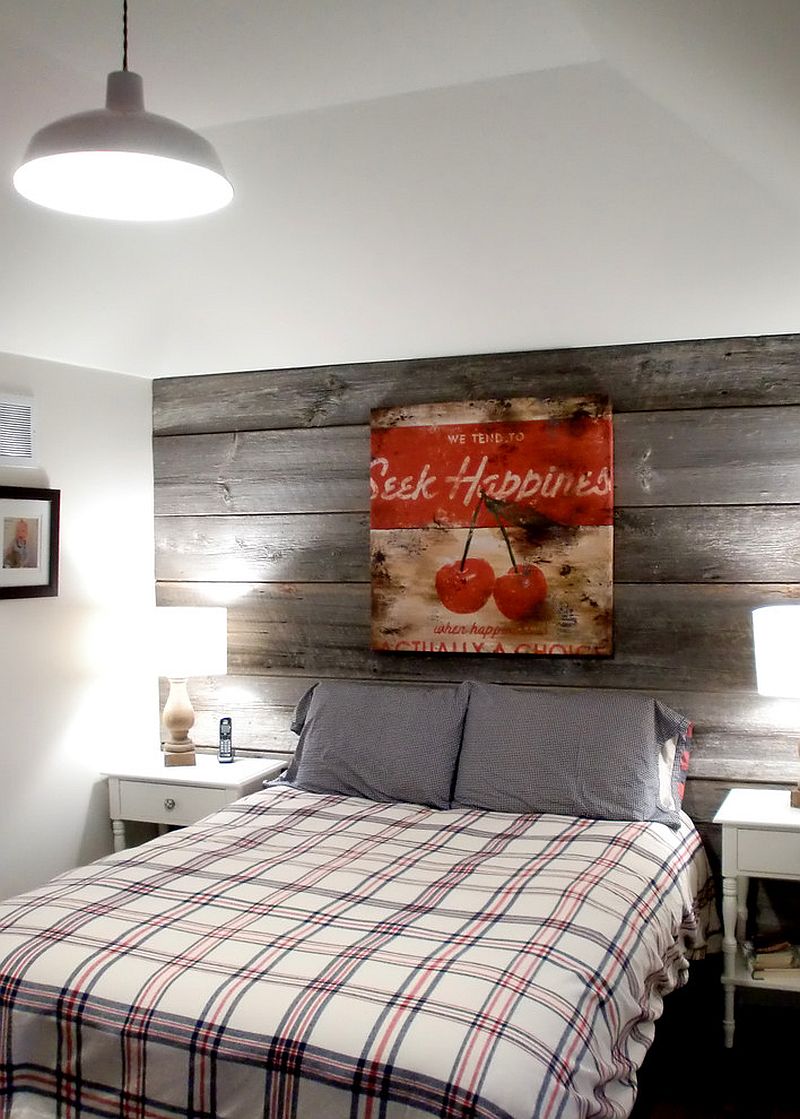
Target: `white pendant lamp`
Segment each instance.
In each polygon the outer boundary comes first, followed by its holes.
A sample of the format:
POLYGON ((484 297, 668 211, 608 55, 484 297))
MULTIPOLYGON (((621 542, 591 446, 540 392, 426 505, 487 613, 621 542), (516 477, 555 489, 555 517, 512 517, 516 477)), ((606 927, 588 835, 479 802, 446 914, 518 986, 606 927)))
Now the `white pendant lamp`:
POLYGON ((13 180, 16 190, 27 199, 48 208, 80 216, 129 221, 163 221, 208 214, 229 204, 234 194, 213 146, 201 136, 171 119, 144 110, 142 77, 127 68, 127 0, 123 4, 123 69, 108 74, 106 107, 61 118, 34 134, 13 180))

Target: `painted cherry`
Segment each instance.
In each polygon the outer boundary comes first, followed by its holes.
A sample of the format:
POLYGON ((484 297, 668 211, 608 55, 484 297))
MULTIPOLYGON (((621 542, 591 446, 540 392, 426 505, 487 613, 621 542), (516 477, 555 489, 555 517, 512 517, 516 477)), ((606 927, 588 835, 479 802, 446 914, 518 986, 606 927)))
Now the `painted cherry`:
POLYGON ((435 578, 435 588, 441 603, 451 612, 461 614, 473 613, 481 609, 490 598, 495 580, 494 572, 490 564, 485 560, 477 558, 467 559, 479 514, 486 497, 482 493, 473 511, 461 560, 443 565, 437 572, 435 578))
POLYGON ((490 598, 495 582, 494 572, 488 561, 478 558, 472 558, 444 565, 436 572, 435 583, 437 595, 444 606, 453 613, 464 614, 472 613, 482 608, 490 598))
POLYGON ((533 616, 547 595, 547 581, 541 570, 534 565, 517 565, 496 580, 493 592, 495 602, 499 611, 506 617, 515 621, 525 620, 533 616))

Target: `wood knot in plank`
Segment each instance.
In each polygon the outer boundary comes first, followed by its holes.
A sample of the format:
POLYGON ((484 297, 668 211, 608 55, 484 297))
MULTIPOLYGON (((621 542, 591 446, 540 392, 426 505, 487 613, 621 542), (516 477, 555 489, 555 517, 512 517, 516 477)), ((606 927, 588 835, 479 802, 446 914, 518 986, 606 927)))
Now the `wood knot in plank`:
POLYGON ((643 491, 648 494, 651 491, 653 478, 653 472, 649 462, 652 452, 648 447, 641 456, 639 461, 636 466, 635 471, 636 476, 643 491))

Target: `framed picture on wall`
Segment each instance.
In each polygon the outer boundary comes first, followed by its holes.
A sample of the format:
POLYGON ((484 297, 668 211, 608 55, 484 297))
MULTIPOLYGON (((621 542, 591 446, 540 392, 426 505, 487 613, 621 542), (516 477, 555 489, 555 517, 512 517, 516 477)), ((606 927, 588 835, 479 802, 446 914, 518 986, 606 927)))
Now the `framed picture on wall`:
POLYGON ((0 599, 11 598, 54 596, 58 594, 60 490, 0 486, 0 599))
POLYGON ((613 434, 610 402, 605 397, 587 396, 550 399, 518 398, 401 406, 372 411, 371 507, 372 649, 411 653, 523 654, 545 656, 610 656, 613 652, 613 434))

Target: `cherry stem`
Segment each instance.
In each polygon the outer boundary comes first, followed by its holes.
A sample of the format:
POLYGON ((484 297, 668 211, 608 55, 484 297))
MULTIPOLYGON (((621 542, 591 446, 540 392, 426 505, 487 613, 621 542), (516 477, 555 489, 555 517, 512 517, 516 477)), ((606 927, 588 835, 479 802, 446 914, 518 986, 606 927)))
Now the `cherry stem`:
MULTIPOLYGON (((497 522, 501 532, 508 551, 514 572, 518 574, 518 566, 511 545, 510 539, 500 515, 496 509, 487 503, 487 506, 497 522)), ((485 494, 481 490, 481 499, 485 501, 485 494)))
POLYGON ((468 553, 481 507, 484 501, 484 494, 481 492, 479 499, 473 512, 466 541, 459 568, 459 572, 463 572, 468 553))

